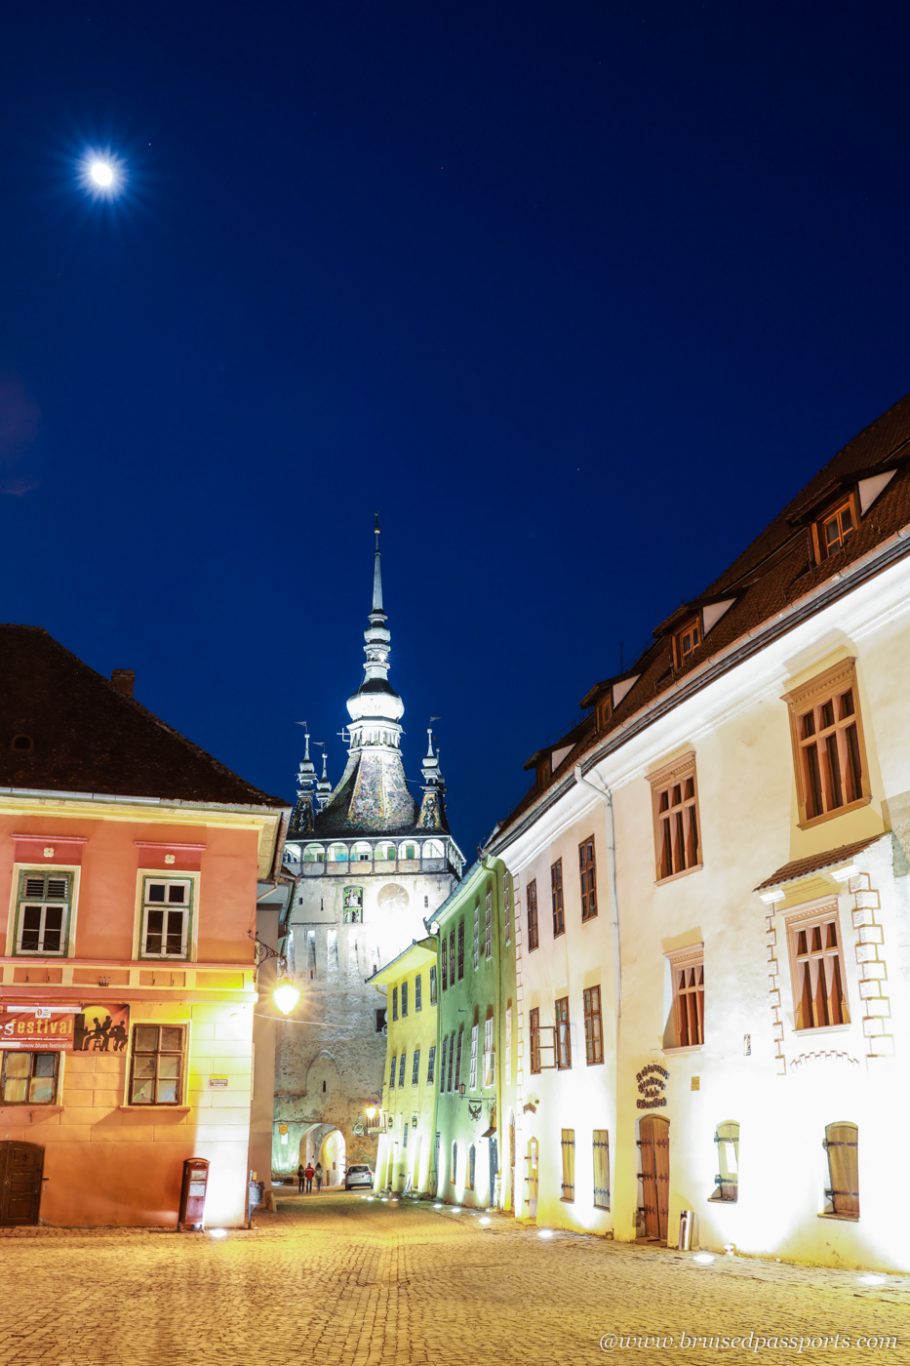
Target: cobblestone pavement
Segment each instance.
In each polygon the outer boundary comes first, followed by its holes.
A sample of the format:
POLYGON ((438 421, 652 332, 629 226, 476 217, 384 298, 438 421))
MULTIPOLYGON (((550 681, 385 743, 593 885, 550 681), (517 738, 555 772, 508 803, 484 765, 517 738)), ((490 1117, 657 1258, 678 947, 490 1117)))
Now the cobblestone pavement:
POLYGON ((382 1362, 398 1366, 564 1366, 600 1362, 641 1366, 718 1363, 910 1363, 910 1277, 890 1277, 870 1287, 853 1272, 808 1270, 734 1257, 699 1266, 689 1255, 561 1233, 548 1240, 500 1215, 484 1228, 475 1214, 435 1211, 428 1204, 386 1203, 353 1193, 288 1198, 274 1214, 257 1215, 257 1228, 223 1237, 126 1230, 4 1230, 0 1238, 0 1366, 237 1366, 263 1362, 263 1366, 372 1366, 382 1362), (698 1338, 749 1337, 752 1347, 710 1346, 698 1338), (789 1347, 761 1347, 761 1338, 790 1338, 789 1347), (857 1346, 863 1337, 879 1339, 876 1346, 857 1346))

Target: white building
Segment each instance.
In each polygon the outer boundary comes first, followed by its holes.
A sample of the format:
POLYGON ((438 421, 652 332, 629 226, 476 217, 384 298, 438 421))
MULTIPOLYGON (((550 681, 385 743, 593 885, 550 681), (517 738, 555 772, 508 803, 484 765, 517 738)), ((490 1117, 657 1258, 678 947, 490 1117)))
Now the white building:
POLYGON ((461 873, 463 858, 448 829, 444 784, 430 733, 419 805, 409 791, 401 754, 403 701, 389 681, 390 634, 384 609, 377 525, 371 610, 365 638, 364 681, 347 702, 347 764, 333 791, 324 767, 318 780, 307 742, 298 777, 298 798, 285 851, 284 871, 296 878, 281 940, 291 971, 303 989, 303 1005, 279 1030, 276 1067, 274 1170, 294 1172, 300 1161, 321 1159, 330 1183, 341 1179, 345 1163, 375 1161, 375 1139, 367 1133, 366 1109, 380 1104, 386 1049, 385 1010, 368 978, 426 932, 424 922, 446 898, 461 873))
POLYGON ((894 1140, 905 1129, 910 989, 910 703, 904 681, 910 662, 910 401, 903 400, 841 451, 702 597, 685 605, 657 629, 655 642, 626 676, 596 685, 582 702, 592 711, 563 743, 537 755, 538 787, 489 841, 514 874, 518 909, 519 1105, 526 1182, 519 1213, 550 1224, 677 1243, 685 1210, 697 1245, 826 1264, 907 1270, 909 1197, 895 1175, 894 1140))

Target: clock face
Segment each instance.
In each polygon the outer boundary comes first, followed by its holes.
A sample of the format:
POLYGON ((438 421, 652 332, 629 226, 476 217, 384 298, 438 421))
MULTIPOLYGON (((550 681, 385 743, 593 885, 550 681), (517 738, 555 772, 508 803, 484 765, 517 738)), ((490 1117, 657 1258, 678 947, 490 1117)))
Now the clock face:
POLYGON ((386 910, 405 910, 409 903, 409 895, 405 888, 399 884, 389 883, 381 889, 378 896, 378 903, 380 908, 386 910))

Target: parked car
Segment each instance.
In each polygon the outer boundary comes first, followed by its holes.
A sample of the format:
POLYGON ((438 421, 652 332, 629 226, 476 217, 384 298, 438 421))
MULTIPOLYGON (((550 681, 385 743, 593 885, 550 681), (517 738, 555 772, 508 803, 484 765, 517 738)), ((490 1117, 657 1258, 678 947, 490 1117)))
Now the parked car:
POLYGON ((354 1164, 348 1167, 344 1180, 344 1190, 350 1190, 356 1188, 372 1188, 374 1180, 373 1170, 367 1164, 354 1164))

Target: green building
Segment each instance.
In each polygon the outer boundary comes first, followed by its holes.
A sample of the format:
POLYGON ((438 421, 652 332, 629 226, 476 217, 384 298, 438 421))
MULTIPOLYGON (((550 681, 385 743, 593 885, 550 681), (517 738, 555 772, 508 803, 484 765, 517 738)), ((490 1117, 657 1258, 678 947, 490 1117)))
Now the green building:
POLYGON ((451 1203, 482 1207, 514 1208, 515 1156, 515 1087, 517 1048, 513 896, 510 874, 500 860, 484 855, 469 871, 432 918, 431 927, 438 939, 438 1063, 436 1161, 438 1198, 451 1203))

